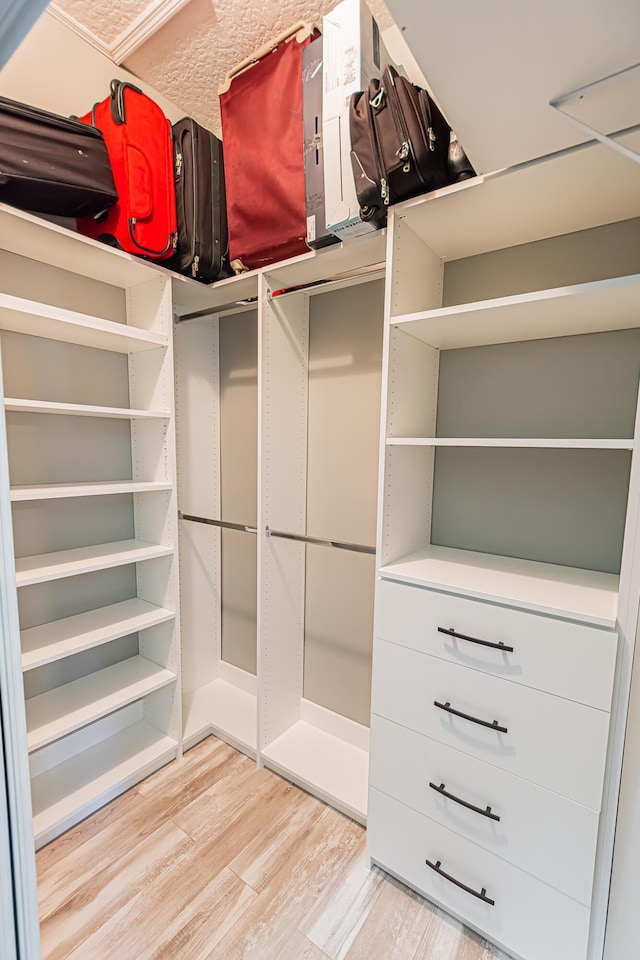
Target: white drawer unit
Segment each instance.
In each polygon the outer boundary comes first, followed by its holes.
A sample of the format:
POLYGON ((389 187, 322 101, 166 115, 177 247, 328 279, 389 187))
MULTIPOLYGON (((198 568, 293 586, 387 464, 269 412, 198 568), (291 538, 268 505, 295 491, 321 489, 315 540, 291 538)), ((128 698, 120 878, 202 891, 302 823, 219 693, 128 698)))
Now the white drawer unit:
MULTIPOLYGON (((369 808, 368 853, 375 862, 518 957, 528 960, 585 960, 589 931, 589 909, 576 901, 455 833, 375 789, 371 789, 369 808)), ((553 875, 553 862, 548 868, 553 875)))
POLYGON ((517 683, 542 690, 604 710, 610 709, 618 636, 613 631, 392 581, 381 579, 376 586, 376 635, 386 640, 517 683))
POLYGON ((375 640, 372 712, 596 810, 600 810, 609 724, 609 713, 518 685, 381 640, 375 640))
POLYGON ((371 732, 370 783, 376 789, 392 797, 588 906, 591 901, 599 817, 597 812, 559 796, 552 792, 382 718, 373 715, 371 732))

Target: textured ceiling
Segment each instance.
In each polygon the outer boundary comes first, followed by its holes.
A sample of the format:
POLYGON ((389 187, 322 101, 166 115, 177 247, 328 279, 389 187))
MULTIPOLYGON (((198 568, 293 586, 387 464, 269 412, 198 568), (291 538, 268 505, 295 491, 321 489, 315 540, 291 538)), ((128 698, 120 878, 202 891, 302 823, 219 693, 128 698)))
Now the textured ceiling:
POLYGON ((100 39, 106 43, 112 43, 149 5, 150 0, 116 0, 112 2, 105 0, 55 0, 55 5, 86 27, 100 39))
MULTIPOLYGON (((336 0, 205 0, 192 0, 126 60, 124 66, 162 93, 200 123, 219 134, 218 86, 230 68, 289 26, 300 20, 318 20, 336 6, 336 0)), ((56 0, 56 4, 89 29, 100 39, 109 43, 149 5, 149 0, 56 0)), ((366 0, 382 31, 394 23, 383 0, 366 0)))

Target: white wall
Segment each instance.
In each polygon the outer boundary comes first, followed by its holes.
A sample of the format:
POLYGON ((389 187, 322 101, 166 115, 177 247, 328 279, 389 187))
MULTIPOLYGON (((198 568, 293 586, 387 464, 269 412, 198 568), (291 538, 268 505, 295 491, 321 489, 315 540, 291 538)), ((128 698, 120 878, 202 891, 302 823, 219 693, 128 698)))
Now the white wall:
POLYGON ((105 98, 109 92, 109 84, 112 78, 129 80, 142 89, 160 105, 169 119, 174 122, 186 114, 179 105, 173 104, 151 87, 118 66, 50 14, 45 12, 0 74, 0 95, 27 103, 64 115, 84 115, 96 102, 105 98))

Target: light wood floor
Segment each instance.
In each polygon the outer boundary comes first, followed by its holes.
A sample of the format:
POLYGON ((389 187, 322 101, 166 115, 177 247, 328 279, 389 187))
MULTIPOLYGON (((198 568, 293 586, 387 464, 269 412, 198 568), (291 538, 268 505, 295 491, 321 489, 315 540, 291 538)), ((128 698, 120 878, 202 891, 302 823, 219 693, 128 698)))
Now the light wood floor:
POLYGON ((270 772, 256 769, 255 763, 211 737, 41 850, 37 857, 43 960, 380 960, 492 960, 500 955, 479 938, 379 871, 366 869, 364 828, 270 772))

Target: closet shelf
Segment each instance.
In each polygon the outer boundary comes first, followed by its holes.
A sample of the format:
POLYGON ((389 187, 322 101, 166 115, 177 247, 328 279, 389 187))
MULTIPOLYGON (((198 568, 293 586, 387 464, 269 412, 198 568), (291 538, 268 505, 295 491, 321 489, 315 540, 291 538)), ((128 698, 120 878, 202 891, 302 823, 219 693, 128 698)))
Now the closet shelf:
POLYGON ((368 752, 302 720, 296 723, 261 751, 261 756, 269 768, 291 780, 337 808, 360 823, 366 823, 368 783, 368 752))
POLYGON ((44 414, 54 414, 87 417, 124 419, 170 419, 169 412, 140 410, 112 407, 24 399, 6 398, 4 402, 6 412, 22 412, 44 414))
POLYGON ((479 447, 514 448, 589 449, 634 450, 634 439, 589 439, 571 438, 567 439, 555 438, 453 438, 449 437, 401 438, 386 438, 387 446, 479 447))
MULTIPOLYGON (((561 235, 639 216, 640 212, 637 166, 601 144, 591 144, 561 152, 540 162, 482 176, 396 205, 393 209, 394 219, 402 221, 442 259, 452 260, 561 235)), ((620 138, 620 142, 633 149, 640 149, 640 131, 635 130, 620 138)))
POLYGON ((392 318, 392 323, 399 329, 422 341, 440 349, 452 349, 489 344, 550 338, 637 327, 640 322, 640 274, 568 286, 409 314, 392 318))
POLYGON ((37 302, 0 293, 0 329, 125 354, 168 346, 168 338, 164 335, 127 325, 37 302))
POLYGON ((380 577, 456 593, 475 598, 514 605, 538 612, 580 621, 612 629, 616 626, 619 579, 616 575, 551 564, 492 555, 438 546, 430 546, 382 566, 378 572, 380 577))
POLYGON ((172 547, 133 539, 106 543, 16 559, 16 584, 20 587, 109 568, 172 555, 174 551, 172 547))
POLYGON ((66 498, 72 497, 76 498, 94 496, 166 491, 172 489, 172 483, 168 481, 112 481, 108 482, 91 482, 71 483, 52 485, 20 485, 12 487, 10 495, 12 502, 66 498))
POLYGON ((80 753, 33 778, 31 788, 36 846, 40 847, 81 819, 138 782, 175 757, 177 753, 177 742, 143 721, 139 721, 80 753))
POLYGON ((220 736, 249 756, 255 757, 257 748, 257 697, 222 679, 217 680, 188 694, 183 694, 183 745, 186 750, 211 733, 220 736))
POLYGON ((27 258, 122 288, 135 285, 158 276, 157 268, 146 262, 117 249, 78 234, 62 226, 0 203, 0 247, 27 258))
POLYGON ((22 668, 24 672, 137 632, 174 619, 175 613, 137 597, 21 631, 22 668))
POLYGON ((26 700, 27 732, 27 743, 29 752, 33 752, 117 710, 122 708, 175 681, 175 674, 140 656, 136 656, 106 668, 30 699, 26 700))

